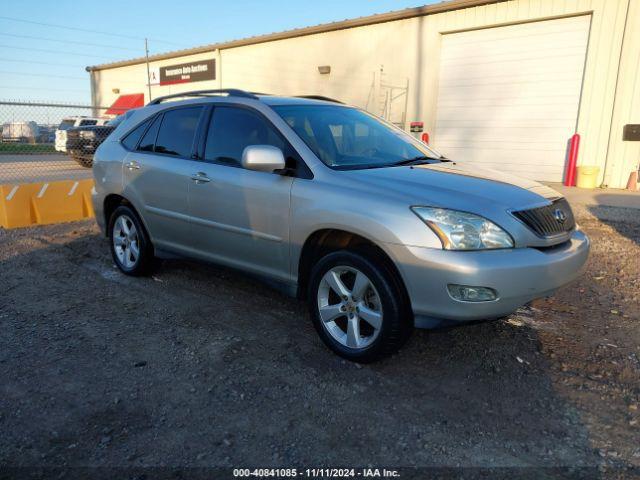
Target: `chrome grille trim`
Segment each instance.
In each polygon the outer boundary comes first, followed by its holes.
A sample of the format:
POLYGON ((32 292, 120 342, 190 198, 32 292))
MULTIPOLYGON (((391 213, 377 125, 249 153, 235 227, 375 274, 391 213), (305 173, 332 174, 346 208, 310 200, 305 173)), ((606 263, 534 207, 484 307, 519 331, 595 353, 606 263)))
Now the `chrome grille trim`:
POLYGON ((512 212, 512 214, 530 228, 537 235, 544 238, 552 237, 568 233, 575 229, 575 220, 570 206, 565 198, 561 198, 554 201, 551 205, 530 209, 512 212), (557 217, 563 214, 565 217, 564 221, 560 221, 557 217), (561 214, 556 213, 561 211, 561 214))

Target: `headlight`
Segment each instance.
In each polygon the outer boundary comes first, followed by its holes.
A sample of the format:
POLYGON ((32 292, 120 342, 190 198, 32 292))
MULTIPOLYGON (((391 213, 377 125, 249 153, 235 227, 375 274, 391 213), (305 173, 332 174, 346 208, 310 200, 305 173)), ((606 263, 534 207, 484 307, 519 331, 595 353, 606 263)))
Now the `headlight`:
POLYGON ((412 207, 413 212, 417 214, 436 234, 442 242, 444 250, 469 250, 513 248, 514 244, 513 240, 507 232, 486 218, 474 214, 453 210, 430 207, 412 207))

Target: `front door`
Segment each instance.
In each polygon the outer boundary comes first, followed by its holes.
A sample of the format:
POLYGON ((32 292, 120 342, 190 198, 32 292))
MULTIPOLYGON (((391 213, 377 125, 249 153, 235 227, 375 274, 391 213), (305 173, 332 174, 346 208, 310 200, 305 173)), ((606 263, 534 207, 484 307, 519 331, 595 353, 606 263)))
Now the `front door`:
POLYGON ((289 266, 289 221, 290 195, 293 178, 276 174, 246 170, 241 167, 241 159, 244 148, 250 145, 272 145, 284 150, 288 147, 286 142, 264 118, 255 111, 243 107, 219 106, 214 108, 207 132, 203 161, 199 164, 189 188, 189 204, 193 235, 193 246, 199 256, 235 267, 287 281, 290 279, 289 266))

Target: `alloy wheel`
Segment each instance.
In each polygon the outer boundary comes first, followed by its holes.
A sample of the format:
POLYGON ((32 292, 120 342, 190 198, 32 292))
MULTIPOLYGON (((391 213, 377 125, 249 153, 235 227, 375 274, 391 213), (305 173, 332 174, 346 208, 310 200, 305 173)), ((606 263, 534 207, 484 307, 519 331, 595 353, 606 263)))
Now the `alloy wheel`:
POLYGON ((140 248, 138 232, 135 225, 130 217, 123 214, 116 219, 113 229, 113 244, 115 253, 118 260, 126 269, 131 269, 135 267, 140 257, 140 248))
POLYGON ((379 294, 370 279, 362 272, 356 268, 345 266, 337 266, 326 272, 319 283, 317 295, 317 306, 322 325, 333 338, 342 345, 354 349, 363 349, 369 346, 378 336, 381 330, 383 319, 382 305, 379 294))

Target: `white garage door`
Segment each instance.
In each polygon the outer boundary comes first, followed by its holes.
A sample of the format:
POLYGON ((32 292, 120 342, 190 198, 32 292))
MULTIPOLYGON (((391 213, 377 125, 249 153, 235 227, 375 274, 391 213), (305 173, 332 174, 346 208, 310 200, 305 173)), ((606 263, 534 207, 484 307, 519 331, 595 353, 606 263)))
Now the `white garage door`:
POLYGON ((450 158, 517 174, 531 179, 547 181, 562 181, 568 141, 575 132, 590 22, 590 16, 575 17, 443 35, 442 44, 436 124, 433 140, 434 146, 450 158))

